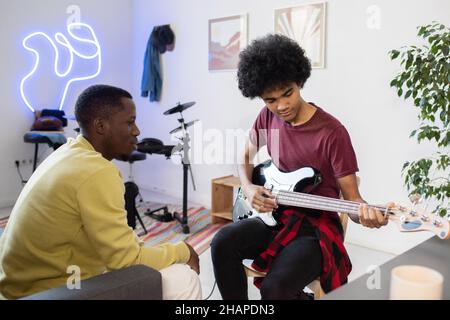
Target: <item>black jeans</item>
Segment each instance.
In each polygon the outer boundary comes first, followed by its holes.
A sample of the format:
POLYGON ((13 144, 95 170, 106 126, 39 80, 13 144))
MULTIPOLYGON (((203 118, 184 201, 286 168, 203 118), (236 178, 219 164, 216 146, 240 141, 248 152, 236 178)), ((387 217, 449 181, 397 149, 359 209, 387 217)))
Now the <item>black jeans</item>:
MULTIPOLYGON (((273 238, 271 228, 267 226, 258 218, 244 220, 224 226, 215 236, 211 244, 211 253, 215 276, 219 290, 224 300, 248 300, 247 278, 242 263, 242 259, 254 259, 267 248, 273 238)), ((262 299, 282 299, 287 300, 304 298, 303 288, 321 274, 322 266, 322 255, 318 239, 312 229, 305 224, 305 219, 298 237, 291 241, 279 254, 274 261, 267 275, 264 279, 260 290, 262 299)))

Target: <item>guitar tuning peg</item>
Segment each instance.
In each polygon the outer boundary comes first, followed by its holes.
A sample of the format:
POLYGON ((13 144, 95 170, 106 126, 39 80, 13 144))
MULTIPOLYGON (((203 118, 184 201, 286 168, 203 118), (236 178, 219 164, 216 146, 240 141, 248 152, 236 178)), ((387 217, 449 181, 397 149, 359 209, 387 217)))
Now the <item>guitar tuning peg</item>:
POLYGON ((434 219, 433 221, 433 225, 437 227, 441 227, 442 226, 442 222, 438 221, 440 220, 434 219))
POLYGON ((409 196, 409 199, 413 205, 416 205, 422 202, 423 199, 421 195, 416 193, 417 194, 413 194, 409 196))

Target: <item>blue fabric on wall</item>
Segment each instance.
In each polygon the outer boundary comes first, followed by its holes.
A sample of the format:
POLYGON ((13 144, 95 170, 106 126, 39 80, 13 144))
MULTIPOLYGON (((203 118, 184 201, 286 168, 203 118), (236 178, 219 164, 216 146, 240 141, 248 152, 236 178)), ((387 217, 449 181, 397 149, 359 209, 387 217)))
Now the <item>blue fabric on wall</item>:
POLYGON ((151 102, 160 100, 162 87, 162 82, 160 64, 160 58, 158 49, 153 46, 152 34, 150 36, 147 45, 144 60, 144 66, 142 79, 141 84, 141 97, 148 97, 151 102))

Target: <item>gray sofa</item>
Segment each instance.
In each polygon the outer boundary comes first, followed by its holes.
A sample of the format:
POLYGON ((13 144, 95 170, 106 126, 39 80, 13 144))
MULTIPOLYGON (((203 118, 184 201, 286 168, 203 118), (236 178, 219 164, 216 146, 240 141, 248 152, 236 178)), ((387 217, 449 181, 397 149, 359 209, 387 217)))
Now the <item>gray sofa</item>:
POLYGON ((127 268, 102 274, 80 282, 82 288, 69 290, 65 285, 60 287, 51 289, 22 298, 21 300, 162 300, 162 292, 161 273, 149 267, 142 265, 136 265, 127 268))
MULTIPOLYGON (((162 281, 160 272, 144 265, 135 265, 116 271, 110 272, 81 281, 81 288, 69 290, 65 285, 60 287, 51 289, 22 298, 21 300, 162 300, 162 281)), ((0 227, 0 237, 3 231, 0 227)))

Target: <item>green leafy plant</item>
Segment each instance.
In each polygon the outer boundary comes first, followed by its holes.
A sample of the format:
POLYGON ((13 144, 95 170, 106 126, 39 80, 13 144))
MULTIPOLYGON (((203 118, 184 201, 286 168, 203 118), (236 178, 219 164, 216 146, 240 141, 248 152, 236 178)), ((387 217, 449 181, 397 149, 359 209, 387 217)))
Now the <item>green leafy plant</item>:
POLYGON ((412 100, 415 107, 419 108, 419 127, 411 133, 410 137, 416 139, 419 143, 425 140, 436 145, 436 152, 428 157, 405 163, 402 170, 404 181, 410 195, 419 194, 425 200, 432 200, 435 204, 433 212, 443 217, 450 217, 450 108, 449 104, 450 98, 449 86, 450 80, 450 59, 449 55, 450 39, 450 32, 449 28, 437 22, 431 24, 418 27, 418 36, 426 40, 427 44, 421 47, 413 46, 403 47, 399 50, 391 50, 389 53, 391 60, 400 59, 401 70, 391 82, 390 86, 395 88, 399 97, 412 100))

